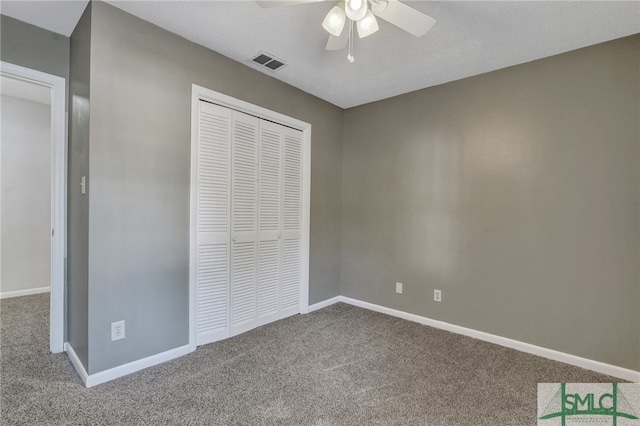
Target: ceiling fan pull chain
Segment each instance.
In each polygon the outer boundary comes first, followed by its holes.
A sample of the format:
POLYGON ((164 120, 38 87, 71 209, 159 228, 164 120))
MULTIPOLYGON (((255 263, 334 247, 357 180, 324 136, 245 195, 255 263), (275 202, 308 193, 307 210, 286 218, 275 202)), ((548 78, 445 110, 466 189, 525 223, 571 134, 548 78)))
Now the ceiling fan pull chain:
POLYGON ((353 27, 354 21, 350 20, 349 33, 349 51, 347 57, 347 58, 352 64, 355 60, 352 54, 353 52, 353 27))

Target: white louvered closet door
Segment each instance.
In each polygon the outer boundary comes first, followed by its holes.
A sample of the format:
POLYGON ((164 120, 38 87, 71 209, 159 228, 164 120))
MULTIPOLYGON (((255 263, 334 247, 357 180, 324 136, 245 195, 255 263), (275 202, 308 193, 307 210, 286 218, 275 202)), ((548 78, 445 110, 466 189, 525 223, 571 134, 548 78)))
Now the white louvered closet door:
POLYGON ((257 218, 258 214, 258 136, 260 119, 235 111, 233 113, 231 186, 232 202, 231 227, 232 238, 231 249, 231 300, 231 312, 230 335, 236 335, 255 327, 257 306, 257 270, 258 258, 257 254, 258 232, 257 218))
POLYGON ((197 295, 196 312, 196 344, 201 345, 227 337, 229 332, 228 321, 229 240, 230 198, 230 158, 232 115, 231 110, 203 102, 199 103, 196 185, 196 280, 197 295))
POLYGON ((201 345, 236 335, 267 323, 299 313, 302 277, 302 241, 303 165, 302 132, 291 128, 200 100, 198 120, 197 161, 196 169, 195 214, 196 221, 195 242, 192 248, 196 286, 196 345, 201 345))
POLYGON ((302 145, 302 132, 284 127, 284 146, 282 174, 283 184, 283 220, 281 258, 280 309, 280 319, 299 313, 302 261, 301 233, 302 229, 302 205, 303 197, 302 176, 303 154, 302 145))

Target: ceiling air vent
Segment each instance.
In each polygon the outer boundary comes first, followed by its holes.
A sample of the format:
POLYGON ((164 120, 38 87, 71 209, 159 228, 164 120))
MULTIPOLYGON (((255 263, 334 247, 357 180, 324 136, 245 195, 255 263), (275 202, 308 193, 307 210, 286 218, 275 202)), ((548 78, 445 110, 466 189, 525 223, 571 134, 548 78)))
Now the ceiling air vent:
POLYGON ((274 57, 273 55, 263 52, 259 52, 256 56, 251 59, 251 61, 267 68, 273 71, 275 71, 281 68, 287 64, 283 61, 274 57))

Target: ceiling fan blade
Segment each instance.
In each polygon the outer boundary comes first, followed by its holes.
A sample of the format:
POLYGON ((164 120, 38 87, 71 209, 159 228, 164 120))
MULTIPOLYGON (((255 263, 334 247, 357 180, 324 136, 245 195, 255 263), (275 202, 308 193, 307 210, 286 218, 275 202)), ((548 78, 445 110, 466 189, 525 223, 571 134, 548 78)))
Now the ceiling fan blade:
POLYGON ((269 8, 294 5, 310 3, 325 1, 326 0, 255 0, 258 5, 263 8, 269 8))
POLYGON ((349 32, 345 25, 345 27, 340 35, 336 37, 337 36, 330 35, 326 45, 326 50, 332 51, 335 50, 341 50, 347 47, 349 38, 348 35, 349 32))
POLYGON ((375 15, 404 30, 419 38, 430 30, 435 25, 436 20, 430 16, 409 6, 397 0, 388 0, 377 3, 372 3, 371 10, 375 15))

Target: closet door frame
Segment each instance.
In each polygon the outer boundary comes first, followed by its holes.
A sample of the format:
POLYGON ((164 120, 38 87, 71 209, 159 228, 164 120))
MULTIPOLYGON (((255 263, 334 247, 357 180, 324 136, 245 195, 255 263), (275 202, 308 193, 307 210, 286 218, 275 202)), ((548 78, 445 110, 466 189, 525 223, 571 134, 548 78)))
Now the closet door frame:
POLYGON ((189 346, 191 351, 196 349, 197 320, 196 315, 197 291, 196 285, 197 281, 197 247, 196 243, 197 217, 196 203, 197 199, 197 170, 196 166, 198 159, 198 131, 199 105, 202 100, 266 120, 275 122, 302 132, 302 201, 301 246, 301 274, 299 311, 302 315, 308 313, 309 287, 309 241, 310 217, 311 124, 296 119, 243 101, 198 85, 192 84, 191 116, 191 162, 190 185, 190 218, 189 271, 189 346))

